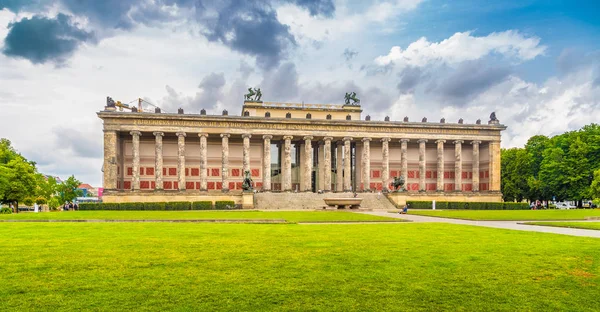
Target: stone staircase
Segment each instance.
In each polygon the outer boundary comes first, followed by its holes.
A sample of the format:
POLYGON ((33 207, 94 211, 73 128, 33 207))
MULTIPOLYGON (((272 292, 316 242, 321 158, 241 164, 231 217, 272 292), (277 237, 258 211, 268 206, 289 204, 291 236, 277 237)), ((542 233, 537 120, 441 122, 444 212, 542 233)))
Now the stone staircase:
MULTIPOLYGON (((323 200, 325 198, 352 198, 354 193, 329 193, 325 194, 309 193, 256 193, 254 196, 254 208, 262 210, 284 210, 321 209, 326 206, 323 200)), ((361 209, 375 209, 392 210, 396 208, 383 194, 379 195, 376 193, 359 193, 357 197, 362 198, 361 209)))

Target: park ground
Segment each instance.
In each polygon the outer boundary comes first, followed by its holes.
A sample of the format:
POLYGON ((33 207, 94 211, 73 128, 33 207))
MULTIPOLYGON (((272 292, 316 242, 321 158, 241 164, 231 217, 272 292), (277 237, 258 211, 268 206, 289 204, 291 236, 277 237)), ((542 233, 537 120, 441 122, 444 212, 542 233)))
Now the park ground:
MULTIPOLYGON (((105 223, 66 223, 11 222, 0 224, 2 273, 0 277, 0 311, 57 310, 315 310, 330 311, 399 310, 448 311, 467 310, 504 311, 527 310, 562 310, 595 311, 600 304, 597 292, 600 281, 600 239, 440 223, 312 224, 105 223)), ((330 221, 351 218, 338 212, 292 212, 305 215, 294 220, 330 221)), ((128 212, 132 219, 145 218, 155 212, 128 212)), ((274 212, 273 218, 292 220, 290 212, 274 212)), ((95 217, 102 213, 110 220, 123 212, 93 212, 95 217)), ((168 212, 176 219, 189 212, 168 212)), ((229 217, 241 212, 217 212, 229 217)))
POLYGON ((596 217, 600 218, 600 209, 577 209, 575 210, 410 210, 410 214, 435 217, 474 220, 505 221, 519 221, 552 220, 585 220, 586 217, 596 217))

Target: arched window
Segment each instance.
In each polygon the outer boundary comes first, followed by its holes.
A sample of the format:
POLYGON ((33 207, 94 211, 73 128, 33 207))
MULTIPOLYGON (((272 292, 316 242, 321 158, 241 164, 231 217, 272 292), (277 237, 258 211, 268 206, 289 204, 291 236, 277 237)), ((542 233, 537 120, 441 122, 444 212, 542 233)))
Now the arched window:
POLYGON ((327 120, 331 120, 332 119, 332 115, 330 114, 329 113, 326 117, 327 120))
POLYGON ((243 115, 244 116, 250 116, 250 115, 249 111, 245 111, 243 115))
POLYGON ((286 118, 291 118, 291 113, 288 112, 286 115, 286 118))
POLYGON ((312 115, 309 113, 306 114, 306 119, 311 119, 312 115))
POLYGON ((351 116, 349 113, 346 117, 346 120, 351 120, 351 116))
POLYGON ((272 117, 271 116, 270 112, 266 112, 265 115, 266 118, 272 117))

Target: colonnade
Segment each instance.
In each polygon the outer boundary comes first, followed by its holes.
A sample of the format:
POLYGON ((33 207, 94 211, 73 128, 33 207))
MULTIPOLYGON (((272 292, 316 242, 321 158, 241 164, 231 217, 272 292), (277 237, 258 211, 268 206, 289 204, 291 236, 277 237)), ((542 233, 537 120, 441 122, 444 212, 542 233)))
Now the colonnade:
MULTIPOLYGON (((351 167, 351 147, 352 137, 344 137, 337 142, 337 152, 336 159, 341 161, 336 161, 336 187, 332 191, 332 147, 333 137, 326 136, 322 140, 323 153, 319 155, 319 161, 323 160, 322 183, 324 192, 337 191, 352 192, 351 167)), ((286 134, 283 138, 282 169, 282 191, 292 191, 291 142, 294 137, 286 134)), ((301 190, 308 191, 312 189, 311 180, 313 151, 312 150, 313 136, 303 136, 304 152, 301 171, 305 176, 301 190)), ((131 131, 132 141, 132 190, 140 190, 140 138, 143 134, 139 131, 131 131)), ((185 163, 185 140, 188 135, 184 132, 177 132, 177 178, 179 190, 185 190, 186 186, 185 163)), ((272 190, 271 175, 271 145, 272 135, 263 135, 263 159, 262 163, 263 177, 263 190, 268 191, 272 190)), ((370 144, 373 138, 366 137, 361 139, 362 145, 361 168, 360 177, 365 190, 369 189, 371 178, 370 144)), ((159 190, 163 188, 163 132, 153 132, 155 139, 155 187, 159 190)), ((207 141, 210 134, 198 132, 200 151, 200 191, 207 191, 207 141)), ((228 192, 229 168, 229 144, 230 134, 220 134, 222 142, 221 164, 222 190, 228 192)), ((381 181, 385 192, 388 187, 390 176, 389 143, 393 140, 388 137, 380 138, 382 145, 381 181)), ((462 191, 462 150, 463 140, 453 140, 455 154, 454 164, 455 191, 462 191)), ((446 140, 441 139, 434 141, 437 145, 437 176, 436 191, 444 192, 444 146, 446 140)), ((426 191, 426 149, 427 139, 419 139, 419 191, 426 191)), ((480 166, 479 147, 482 141, 472 140, 473 164, 472 191, 479 192, 479 170, 480 166)), ((241 134, 243 141, 243 172, 250 171, 250 144, 251 134, 241 134)), ((409 139, 400 139, 401 149, 401 174, 407 181, 408 163, 408 147, 409 139)), ((496 153, 490 152, 490 164, 500 159, 492 159, 496 153)), ((489 142, 491 146, 497 142, 489 142)), ((117 153, 111 149, 111 153, 117 153)))

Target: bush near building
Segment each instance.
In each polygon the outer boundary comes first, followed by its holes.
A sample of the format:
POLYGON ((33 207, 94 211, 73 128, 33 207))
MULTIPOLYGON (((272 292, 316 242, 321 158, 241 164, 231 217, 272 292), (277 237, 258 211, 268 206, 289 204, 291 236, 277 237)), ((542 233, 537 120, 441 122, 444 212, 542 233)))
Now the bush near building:
POLYGON ((139 202, 133 203, 81 203, 79 206, 79 210, 120 210, 143 211, 143 210, 150 211, 160 211, 203 210, 219 210, 236 209, 235 201, 216 201, 214 206, 211 201, 198 201, 196 202, 162 202, 140 203, 139 202))
MULTIPOLYGON (((469 210, 526 210, 530 209, 528 203, 500 202, 458 202, 436 201, 436 209, 446 209, 469 210)), ((433 203, 432 201, 407 201, 408 207, 414 209, 432 209, 433 203)))

